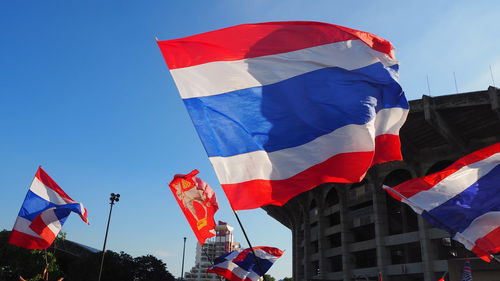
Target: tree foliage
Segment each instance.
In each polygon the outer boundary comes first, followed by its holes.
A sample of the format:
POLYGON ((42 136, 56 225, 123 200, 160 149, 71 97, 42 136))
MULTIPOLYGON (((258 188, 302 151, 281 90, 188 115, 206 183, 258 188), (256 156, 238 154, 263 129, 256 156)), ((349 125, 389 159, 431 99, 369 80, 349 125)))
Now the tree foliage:
MULTIPOLYGON (((147 255, 134 258, 130 255, 124 252, 117 253, 112 251, 106 251, 105 255, 101 281, 174 281, 174 276, 168 271, 165 263, 151 255, 147 255)), ((19 276, 23 276, 27 281, 41 280, 41 275, 45 267, 45 250, 28 250, 8 244, 7 242, 10 232, 4 230, 0 232, 0 281, 19 281, 19 276)), ((47 256, 49 263, 49 280, 57 280, 64 275, 65 280, 80 281, 97 280, 101 258, 101 253, 96 253, 88 255, 84 257, 71 257, 66 254, 62 254, 49 250, 47 256)), ((64 233, 60 240, 66 238, 64 233)))
POLYGON ((275 281, 275 278, 268 274, 265 274, 263 277, 264 281, 275 281))
POLYGON ((20 276, 29 281, 34 280, 41 280, 42 275, 46 266, 50 277, 55 280, 61 277, 62 273, 59 268, 54 252, 43 250, 29 250, 14 246, 7 243, 10 232, 5 230, 0 232, 0 280, 11 281, 18 281, 20 276))

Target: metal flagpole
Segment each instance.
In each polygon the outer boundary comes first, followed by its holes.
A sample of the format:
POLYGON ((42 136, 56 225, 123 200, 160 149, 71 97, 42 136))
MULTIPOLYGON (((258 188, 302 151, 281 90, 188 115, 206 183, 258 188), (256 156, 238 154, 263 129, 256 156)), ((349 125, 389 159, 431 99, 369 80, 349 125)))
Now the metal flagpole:
POLYGON ((120 194, 117 194, 111 193, 110 202, 110 208, 105 236, 102 253, 101 258, 101 262, 99 272, 98 281, 102 280, 101 279, 103 265, 105 252, 106 245, 109 228, 111 217, 113 206, 116 203, 114 202, 118 202, 120 197, 120 194))
POLYGON ((184 265, 185 253, 186 237, 183 238, 184 242, 183 250, 182 261, 181 272, 181 276, 180 280, 183 281, 184 271, 184 265))
POLYGON ((264 273, 261 266, 259 261, 252 246, 244 228, 242 224, 238 215, 234 209, 233 208, 233 212, 236 217, 239 224, 241 228, 247 242, 255 259, 256 263, 258 268, 262 274, 263 277, 264 275, 264 273))

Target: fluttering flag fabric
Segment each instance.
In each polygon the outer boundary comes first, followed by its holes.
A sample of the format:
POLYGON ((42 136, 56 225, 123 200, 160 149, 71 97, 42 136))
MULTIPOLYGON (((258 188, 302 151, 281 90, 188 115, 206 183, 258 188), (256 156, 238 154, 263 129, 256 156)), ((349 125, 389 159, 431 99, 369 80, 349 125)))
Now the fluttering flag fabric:
POLYGON ((174 40, 158 41, 159 46, 206 151, 232 207, 236 210, 257 208, 269 204, 282 205, 295 196, 325 182, 359 182, 373 164, 394 160, 401 160, 399 129, 407 118, 408 104, 398 81, 398 66, 391 43, 373 34, 327 23, 302 22, 275 22, 240 25, 174 40))
POLYGON ((463 268, 461 281, 473 281, 472 276, 472 272, 471 268, 470 261, 469 259, 466 259, 465 263, 463 268))
POLYGON ((186 175, 181 174, 175 175, 169 186, 181 209, 193 231, 198 240, 200 245, 204 243, 206 239, 215 236, 215 230, 216 224, 214 219, 214 215, 218 209, 218 203, 214 192, 208 184, 196 176, 199 172, 198 170, 194 170, 186 175))
POLYGON ((71 212, 78 213, 84 222, 88 223, 88 213, 83 204, 75 201, 65 193, 51 177, 40 167, 39 167, 23 203, 9 238, 9 243, 18 246, 29 249, 46 249, 51 245, 71 212))
POLYGON ((256 256, 252 253, 251 248, 249 248, 242 250, 238 250, 227 253, 215 259, 213 266, 207 269, 207 272, 217 274, 231 281, 256 281, 266 273, 277 259, 283 255, 284 251, 277 248, 263 246, 261 247, 253 247, 256 256), (259 260, 257 265, 256 257, 259 260))
POLYGON ((500 199, 498 195, 500 191, 500 142, 467 155, 457 161, 442 171, 420 178, 409 180, 393 188, 383 186, 393 197, 409 205, 416 212, 420 214, 432 224, 437 227, 448 231, 453 239, 458 241, 485 261, 491 261, 491 255, 500 251, 500 199))

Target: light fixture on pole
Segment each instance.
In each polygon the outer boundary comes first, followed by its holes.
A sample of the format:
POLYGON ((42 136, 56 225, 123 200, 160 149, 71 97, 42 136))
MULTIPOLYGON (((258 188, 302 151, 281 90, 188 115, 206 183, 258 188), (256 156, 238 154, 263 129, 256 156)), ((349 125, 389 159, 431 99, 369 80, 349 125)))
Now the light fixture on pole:
POLYGON ((117 202, 118 202, 120 197, 120 194, 111 193, 110 196, 110 208, 105 236, 102 253, 101 256, 101 262, 100 266, 99 273, 98 281, 102 280, 101 279, 102 270, 103 266, 105 251, 107 239, 109 228, 111 217, 113 207, 116 201, 117 202))

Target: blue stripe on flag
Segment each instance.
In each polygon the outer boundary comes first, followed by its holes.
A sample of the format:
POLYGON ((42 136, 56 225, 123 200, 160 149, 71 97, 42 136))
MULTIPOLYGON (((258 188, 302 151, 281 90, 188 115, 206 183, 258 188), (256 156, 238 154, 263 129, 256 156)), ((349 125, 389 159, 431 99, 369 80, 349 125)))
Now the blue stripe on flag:
POLYGON ((438 227, 443 227, 452 233, 452 237, 457 232, 461 232, 465 230, 475 218, 492 211, 500 211, 500 200, 494 199, 498 197, 498 187, 500 183, 500 165, 498 165, 487 174, 482 177, 475 183, 456 196, 444 203, 428 212, 424 212, 423 216, 433 224, 438 227), (444 227, 440 222, 447 223, 444 227))
POLYGON ((237 265, 247 271, 252 271, 262 276, 268 271, 273 264, 271 261, 257 257, 259 261, 260 266, 264 272, 260 272, 259 267, 256 263, 253 254, 248 254, 244 260, 240 262, 236 262, 237 265))
POLYGON ((29 190, 24 201, 19 213, 19 216, 31 221, 43 211, 49 208, 56 206, 55 204, 48 201, 40 197, 34 193, 30 190, 29 190))
POLYGON ((366 124, 381 109, 397 107, 408 109, 408 105, 400 86, 390 75, 380 62, 369 66, 351 71, 339 68, 326 68, 300 75, 274 84, 246 89, 213 96, 185 99, 184 101, 209 156, 230 156, 260 150, 271 152, 301 145, 349 124, 366 124))

